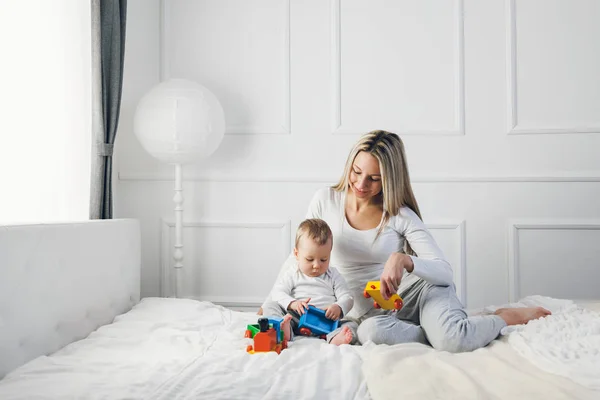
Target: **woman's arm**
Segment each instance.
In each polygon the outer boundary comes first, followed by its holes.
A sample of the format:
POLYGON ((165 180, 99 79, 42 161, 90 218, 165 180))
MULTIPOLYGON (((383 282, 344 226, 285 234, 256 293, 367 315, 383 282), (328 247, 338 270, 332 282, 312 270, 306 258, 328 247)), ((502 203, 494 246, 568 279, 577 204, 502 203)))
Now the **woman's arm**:
POLYGON ((401 281, 404 270, 417 276, 432 284, 440 286, 450 286, 453 282, 453 274, 452 269, 433 237, 419 217, 409 207, 402 207, 401 212, 401 225, 400 230, 417 256, 409 256, 403 253, 392 253, 385 264, 381 279, 383 294, 389 296, 397 291, 401 281))

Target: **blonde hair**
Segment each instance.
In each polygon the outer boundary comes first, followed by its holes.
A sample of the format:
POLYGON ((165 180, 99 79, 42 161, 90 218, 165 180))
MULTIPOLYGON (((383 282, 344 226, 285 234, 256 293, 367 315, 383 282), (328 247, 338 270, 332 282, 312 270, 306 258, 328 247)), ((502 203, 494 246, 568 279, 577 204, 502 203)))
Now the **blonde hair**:
POLYGON ((331 229, 325 221, 321 219, 307 219, 300 223, 296 233, 295 246, 297 249, 301 238, 305 236, 309 238, 313 241, 320 246, 327 244, 329 239, 333 240, 333 237, 331 229))
MULTIPOLYGON (((383 209, 383 221, 377 233, 376 238, 380 235, 391 217, 398 215, 400 208, 404 206, 409 207, 422 219, 418 205, 411 186, 403 142, 397 134, 381 130, 376 130, 363 135, 355 145, 348 156, 342 177, 333 189, 340 192, 348 189, 351 169, 357 154, 362 151, 369 153, 377 159, 380 167, 382 182, 382 190, 378 197, 383 209)), ((415 255, 409 244, 405 242, 405 252, 415 255)))

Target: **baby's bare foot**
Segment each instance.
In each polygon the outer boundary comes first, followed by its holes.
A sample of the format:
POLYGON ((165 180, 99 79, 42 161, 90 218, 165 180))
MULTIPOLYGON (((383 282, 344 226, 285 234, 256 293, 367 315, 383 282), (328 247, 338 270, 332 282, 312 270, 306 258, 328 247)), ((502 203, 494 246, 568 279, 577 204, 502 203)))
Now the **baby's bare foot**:
POLYGON ((330 342, 332 344, 337 345, 348 344, 352 341, 353 337, 352 333, 348 327, 344 326, 338 334, 334 336, 330 342))
POLYGON ((551 315, 550 311, 542 307, 532 307, 530 308, 502 308, 497 310, 495 314, 503 318, 507 325, 512 325, 525 324, 531 320, 532 320, 551 315))
POLYGON ((284 332, 284 340, 289 341, 291 340, 291 326, 290 322, 292 318, 291 314, 286 314, 283 318, 283 320, 280 325, 280 329, 284 332))

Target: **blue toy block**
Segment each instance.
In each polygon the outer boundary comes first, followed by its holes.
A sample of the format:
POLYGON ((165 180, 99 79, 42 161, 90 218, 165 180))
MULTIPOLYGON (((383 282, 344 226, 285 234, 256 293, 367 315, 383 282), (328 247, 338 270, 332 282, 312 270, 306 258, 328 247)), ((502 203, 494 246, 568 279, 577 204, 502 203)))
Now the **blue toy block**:
POLYGON ((274 316, 267 317, 269 322, 276 331, 276 335, 278 343, 280 343, 283 336, 281 334, 281 323, 283 322, 283 318, 274 316))
POLYGON ((298 329, 304 328, 308 328, 312 334, 316 336, 325 335, 337 329, 339 321, 331 320, 325 317, 325 311, 317 308, 311 305, 309 305, 307 310, 301 317, 299 322, 298 329))

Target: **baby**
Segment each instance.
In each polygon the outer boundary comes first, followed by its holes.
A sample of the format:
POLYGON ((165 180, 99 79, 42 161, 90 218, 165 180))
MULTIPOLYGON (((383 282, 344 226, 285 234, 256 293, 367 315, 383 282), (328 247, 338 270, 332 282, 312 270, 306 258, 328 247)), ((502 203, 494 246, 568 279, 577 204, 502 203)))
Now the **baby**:
MULTIPOLYGON (((333 244, 332 232, 325 221, 318 219, 307 219, 300 224, 297 230, 295 242, 294 255, 297 261, 296 266, 285 272, 276 283, 271 294, 271 302, 266 303, 263 308, 263 315, 270 315, 283 317, 282 328, 286 340, 291 340, 294 333, 298 334, 297 329, 300 316, 307 310, 309 303, 315 307, 325 310, 326 317, 332 320, 339 320, 349 312, 353 305, 354 301, 341 274, 335 268, 329 268, 330 256, 333 244)), ((349 321, 341 321, 339 328, 327 335, 327 341, 335 345, 348 344, 352 342, 355 336, 349 326, 354 323, 349 321)))

